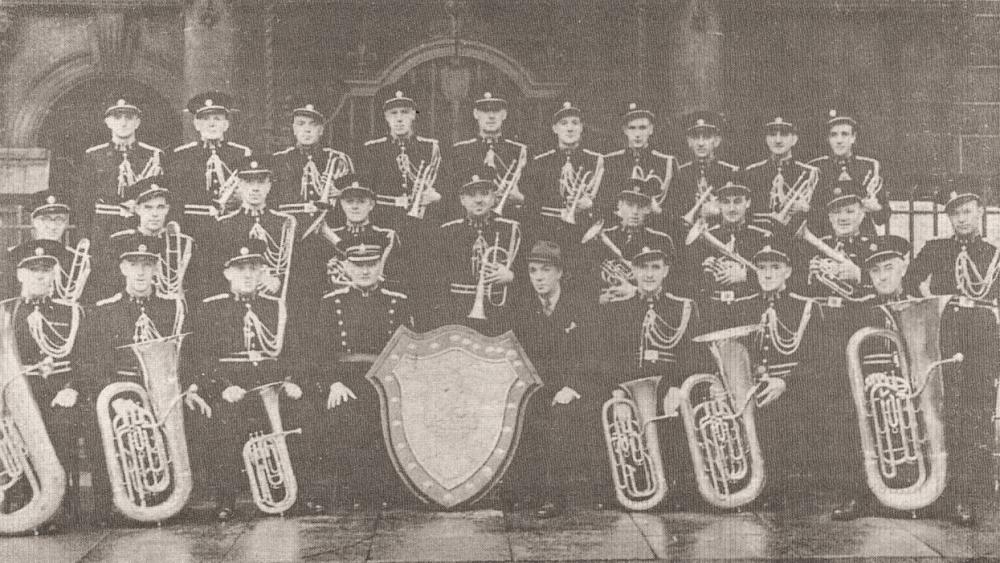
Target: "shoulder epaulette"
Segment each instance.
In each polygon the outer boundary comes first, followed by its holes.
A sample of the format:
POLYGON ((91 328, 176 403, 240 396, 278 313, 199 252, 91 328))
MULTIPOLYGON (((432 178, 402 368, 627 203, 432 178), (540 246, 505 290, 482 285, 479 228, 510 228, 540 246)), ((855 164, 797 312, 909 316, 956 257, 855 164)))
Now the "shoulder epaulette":
POLYGON ((110 146, 110 142, 108 142, 101 144, 97 145, 87 148, 85 152, 89 154, 96 151, 101 150, 110 146))
POLYGON ((718 223, 709 227, 709 232, 718 230, 722 228, 722 225, 718 223))
POLYGON ((689 298, 677 296, 669 292, 664 291, 663 295, 665 296, 673 299, 680 302, 692 302, 693 300, 689 298))
POLYGON ((291 214, 284 212, 268 207, 265 210, 273 215, 284 219, 291 218, 294 220, 294 218, 291 214))
POLYGON ((208 303, 225 299, 230 297, 230 294, 226 293, 221 293, 216 295, 205 298, 201 301, 204 303, 208 303))
POLYGON ((112 234, 111 234, 109 238, 112 238, 134 234, 136 233, 136 229, 126 229, 124 230, 118 231, 112 234))
POLYGON ((602 233, 603 232, 607 233, 617 231, 620 227, 620 225, 614 225, 614 226, 603 229, 602 233))
POLYGON ((6 248, 7 252, 12 252, 20 245, 14 245, 6 248))
POLYGON ((855 156, 855 159, 862 161, 874 163, 876 163, 879 161, 876 159, 871 157, 859 156, 855 156))
POLYGON ((746 301, 751 300, 758 297, 760 295, 759 292, 758 293, 754 293, 746 296, 740 297, 734 299, 733 302, 742 302, 746 301))
POLYGON ((794 292, 789 291, 788 294, 791 297, 802 301, 813 302, 814 302, 814 299, 810 297, 801 295, 794 292))
POLYGON ((671 239, 671 242, 673 242, 672 237, 668 234, 664 232, 660 231, 647 227, 646 226, 646 231, 652 235, 665 237, 671 239))
POLYGON ((811 159, 808 163, 808 164, 813 165, 820 162, 825 161, 830 159, 829 155, 824 155, 811 159))
POLYGON ((154 152, 162 152, 162 149, 159 148, 145 143, 140 141, 136 143, 141 147, 154 152))
POLYGON ((620 150, 613 151, 606 154, 605 157, 610 157, 624 155, 625 151, 624 149, 618 149, 620 150))
POLYGON ((119 292, 112 296, 105 299, 99 300, 95 302, 95 306, 99 307, 117 302, 121 300, 123 296, 121 292, 119 292))
POLYGON ((174 148, 172 152, 179 152, 186 149, 194 147, 198 145, 198 141, 194 141, 174 148))
POLYGON ((386 233, 391 235, 395 235, 397 233, 394 229, 372 225, 372 230, 376 232, 386 233))
POLYGON ((218 221, 222 221, 222 220, 231 218, 236 215, 240 213, 241 209, 237 209, 227 214, 221 215, 217 218, 218 221))
POLYGON ((462 223, 465 219, 454 219, 456 220, 449 221, 439 226, 442 228, 447 227, 462 223))
POLYGON ((773 235, 773 232, 767 229, 751 224, 747 226, 748 230, 754 230, 763 234, 769 235, 773 235))
POLYGON ((236 143, 229 141, 229 144, 234 147, 243 151, 245 157, 249 157, 252 153, 252 150, 247 146, 236 143))
POLYGON ((655 150, 651 150, 651 154, 660 158, 670 159, 674 159, 675 158, 671 155, 655 150))
POLYGON ((339 295, 346 294, 350 289, 349 285, 348 287, 344 287, 333 290, 323 295, 323 299, 339 295))
POLYGON ((795 163, 799 165, 808 170, 819 170, 816 166, 799 161, 795 161, 795 163))
POLYGON ((693 161, 689 161, 679 165, 679 169, 687 167, 693 164, 693 161))
POLYGON ((364 146, 370 146, 384 142, 388 139, 384 136, 379 138, 369 140, 364 143, 364 146))
POLYGON ((498 222, 519 226, 520 225, 518 221, 503 217, 497 217, 494 219, 498 222))
POLYGON ((403 299, 408 299, 407 295, 403 293, 389 290, 384 288, 380 288, 381 293, 388 296, 395 297, 403 299))
POLYGON ((294 146, 290 146, 286 148, 273 153, 272 156, 276 156, 288 153, 292 151, 292 150, 296 148, 294 146))
POLYGON ((592 156, 604 158, 602 154, 592 150, 584 148, 580 151, 584 153, 592 156))
POLYGON ((5 310, 9 308, 9 304, 16 301, 20 300, 20 297, 12 297, 2 300, 0 300, 0 308, 1 306, 5 310))
POLYGON ((504 141, 518 147, 519 148, 527 148, 527 144, 521 142, 506 138, 503 138, 503 142, 504 141))
POLYGON ((433 144, 438 144, 438 140, 433 138, 429 138, 418 136, 416 136, 416 139, 421 142, 427 142, 433 144))
POLYGON ((769 161, 766 159, 749 165, 745 167, 745 170, 749 171, 750 170, 764 165, 769 161))
POLYGON ((460 141, 454 143, 453 146, 454 147, 462 146, 474 143, 479 139, 475 138, 471 138, 466 140, 460 141))
POLYGON ((534 156, 532 160, 537 160, 548 156, 555 153, 555 149, 551 149, 549 150, 534 156))
MULTIPOLYGON (((716 160, 716 162, 720 164, 720 165, 730 169, 732 171, 737 171, 739 170, 739 166, 720 160, 716 160)), ((762 161, 765 162, 767 161, 762 161)))

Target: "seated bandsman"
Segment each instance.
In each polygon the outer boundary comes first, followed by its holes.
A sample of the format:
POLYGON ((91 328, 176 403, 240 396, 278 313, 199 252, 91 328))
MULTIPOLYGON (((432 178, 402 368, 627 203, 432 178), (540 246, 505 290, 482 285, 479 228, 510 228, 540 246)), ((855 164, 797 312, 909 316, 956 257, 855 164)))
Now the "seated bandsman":
POLYGON ((447 163, 449 171, 444 214, 441 220, 450 220, 465 215, 459 200, 457 188, 475 174, 483 174, 485 168, 491 170, 497 189, 497 213, 515 219, 525 199, 518 185, 528 160, 528 147, 523 143, 514 140, 504 135, 503 125, 508 116, 508 101, 487 91, 473 105, 473 116, 477 124, 478 133, 476 137, 457 142, 453 145, 447 163))
POLYGON ((573 255, 578 247, 581 234, 598 218, 594 204, 600 188, 604 171, 604 157, 599 153, 582 147, 584 124, 581 110, 570 102, 565 102, 552 116, 552 131, 556 139, 557 147, 534 156, 526 167, 521 187, 526 199, 524 220, 528 229, 535 231, 538 238, 548 238, 557 242, 568 256, 573 255))
POLYGON ((74 249, 63 244, 67 228, 70 223, 70 208, 63 196, 52 191, 43 191, 34 196, 36 202, 31 213, 31 239, 19 245, 7 248, 4 256, 0 263, 0 299, 19 295, 19 281, 16 274, 17 262, 16 256, 22 256, 25 251, 35 247, 36 241, 44 241, 46 253, 57 258, 54 277, 55 297, 71 301, 89 301, 94 291, 93 284, 87 284, 92 268, 89 239, 82 238, 74 249))
POLYGON ((378 206, 372 215, 375 222, 400 232, 404 238, 414 238, 409 235, 410 228, 419 231, 425 226, 424 217, 432 224, 439 224, 441 194, 436 188, 436 182, 441 162, 441 153, 438 140, 417 135, 414 126, 417 114, 415 101, 398 91, 382 104, 383 116, 388 126, 389 134, 364 143, 358 158, 358 171, 364 184, 372 188, 376 194, 378 206))
POLYGON ((312 372, 308 395, 316 412, 315 435, 309 440, 315 450, 327 453, 310 468, 316 479, 331 475, 340 486, 339 496, 353 504, 369 503, 375 505, 398 498, 402 490, 385 449, 380 420, 380 401, 375 389, 365 378, 366 373, 399 326, 413 327, 407 295, 380 287, 380 277, 383 249, 377 245, 362 244, 347 248, 343 268, 350 281, 348 285, 329 292, 316 304, 308 327, 301 323, 303 351, 312 372))
POLYGON ((822 236, 829 233, 829 225, 823 216, 823 209, 826 202, 835 197, 837 184, 840 180, 857 182, 863 189, 860 195, 865 212, 865 219, 861 228, 862 233, 870 236, 876 234, 875 226, 887 225, 891 211, 888 200, 888 190, 884 187, 880 161, 876 159, 855 154, 854 150, 859 124, 853 117, 838 114, 836 110, 831 110, 827 125, 827 139, 831 153, 811 160, 808 164, 817 167, 819 171, 819 182, 813 195, 812 209, 809 218, 810 229, 814 229, 815 234, 822 236))
POLYGON ((773 230, 790 223, 793 216, 803 217, 809 212, 812 195, 819 179, 819 170, 815 167, 794 159, 793 150, 798 141, 797 127, 791 122, 779 116, 774 118, 765 125, 765 141, 770 154, 766 159, 747 166, 740 175, 743 183, 750 188, 752 220, 773 230))
POLYGON ((602 183, 605 188, 599 191, 595 199, 595 206, 599 217, 609 223, 615 220, 617 192, 628 189, 634 179, 649 182, 652 189, 649 194, 655 203, 655 209, 659 212, 668 195, 671 184, 679 165, 674 157, 652 148, 649 142, 655 131, 655 114, 650 110, 632 102, 628 107, 622 119, 622 130, 626 139, 626 148, 614 151, 604 155, 605 175, 602 183))
POLYGON ((355 172, 352 159, 344 152, 321 145, 327 118, 315 103, 306 103, 292 110, 292 128, 295 144, 273 154, 272 163, 275 189, 271 199, 277 210, 296 216, 300 231, 306 228, 323 212, 339 216, 336 202, 343 184, 340 179, 355 172), (329 207, 316 206, 316 202, 333 205, 329 207))
POLYGON ((162 174, 162 150, 137 140, 136 133, 141 123, 141 109, 125 99, 119 99, 104 111, 104 122, 111 134, 111 141, 87 148, 82 160, 76 171, 76 184, 72 196, 73 207, 77 210, 76 225, 81 236, 103 241, 110 234, 127 227, 127 220, 120 205, 128 200, 127 188, 138 181, 162 174))
POLYGON ((87 446, 90 469, 94 476, 95 521, 104 521, 110 514, 110 492, 105 479, 102 450, 97 436, 93 400, 100 385, 98 381, 89 380, 80 368, 81 350, 77 338, 84 317, 82 308, 78 303, 59 298, 54 289, 58 272, 58 259, 51 250, 64 248, 49 240, 38 240, 21 244, 12 255, 20 288, 20 296, 0 302, 3 314, 9 315, 21 366, 30 385, 50 439, 69 480, 63 507, 70 510, 79 510, 80 464, 77 444, 82 438, 87 446))
POLYGON ((630 189, 618 192, 615 213, 619 224, 596 231, 592 227, 593 238, 584 237, 590 267, 598 269, 589 273, 593 285, 600 288, 599 302, 602 304, 631 297, 635 291, 635 275, 627 257, 635 255, 644 248, 660 249, 671 255, 675 255, 675 247, 671 238, 666 234, 648 227, 647 222, 654 204, 653 199, 647 190, 650 183, 640 180, 632 180, 630 189))
MULTIPOLYGON (((686 250, 685 267, 681 274, 688 277, 682 283, 700 303, 708 332, 728 326, 739 302, 757 292, 757 284, 751 259, 771 238, 771 231, 748 223, 748 213, 751 205, 749 188, 740 184, 731 183, 714 189, 720 210, 721 223, 710 227, 704 221, 695 225, 697 237, 686 250)), ((692 233, 687 237, 691 239, 696 233, 692 233)))
POLYGON ((201 451, 213 453, 205 462, 211 466, 206 475, 217 504, 217 520, 226 521, 233 517, 237 493, 245 487, 246 479, 240 475, 243 464, 241 453, 252 433, 259 431, 269 434, 272 429, 260 395, 255 391, 271 383, 278 395, 298 399, 302 394, 301 388, 292 381, 297 375, 297 353, 285 339, 287 312, 284 301, 259 292, 267 272, 264 244, 259 239, 237 243, 223 267, 223 275, 229 283, 229 291, 204 299, 191 313, 191 328, 198 338, 189 338, 185 344, 188 366, 184 371, 199 388, 211 404, 213 416, 200 436, 201 451))
POLYGON ((431 323, 437 326, 454 323, 466 325, 488 336, 500 335, 511 328, 510 307, 513 296, 514 267, 522 235, 518 222, 494 215, 495 185, 491 180, 475 176, 460 187, 460 200, 467 217, 442 224, 437 234, 434 259, 436 264, 434 285, 433 308, 431 323))
POLYGON ((736 180, 739 167, 717 158, 717 152, 723 140, 722 134, 723 118, 719 113, 708 111, 698 111, 686 117, 686 140, 691 159, 680 165, 672 183, 671 197, 663 204, 669 207, 664 210, 663 218, 672 227, 665 229, 676 240, 685 235, 687 229, 700 218, 714 222, 718 222, 714 190, 736 180))

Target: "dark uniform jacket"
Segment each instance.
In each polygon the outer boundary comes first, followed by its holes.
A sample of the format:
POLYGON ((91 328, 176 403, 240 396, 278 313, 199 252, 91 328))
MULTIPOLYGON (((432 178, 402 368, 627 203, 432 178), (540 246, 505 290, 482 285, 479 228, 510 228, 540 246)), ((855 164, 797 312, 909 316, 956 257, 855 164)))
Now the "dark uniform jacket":
MULTIPOLYGON (((464 210, 460 204, 458 190, 464 184, 470 181, 473 175, 482 175, 485 169, 490 169, 494 175, 494 182, 498 185, 508 172, 512 174, 523 160, 524 165, 521 170, 522 180, 529 157, 528 146, 520 142, 501 136, 497 138, 477 137, 457 142, 452 147, 447 159, 448 171, 447 183, 440 187, 443 198, 442 203, 446 204, 442 220, 446 221, 464 216, 464 210)), ((514 203, 508 199, 504 206, 504 215, 516 218, 514 203)), ((519 180, 518 187, 523 186, 524 182, 519 180)))
MULTIPOLYGON (((146 235, 135 229, 126 229, 112 234, 95 259, 100 266, 95 268, 95 277, 93 291, 96 296, 102 298, 112 297, 124 287, 124 281, 119 270, 119 256, 122 249, 134 249, 143 244, 150 248, 160 249, 161 260, 167 260, 166 229, 157 235, 146 235)), ((205 295, 207 282, 215 280, 212 276, 218 276, 218 272, 213 273, 205 255, 193 239, 182 233, 182 237, 191 245, 191 257, 184 278, 183 287, 186 296, 198 300, 205 295)), ((170 247, 176 246, 171 242, 170 247)))
POLYGON ((763 376, 786 378, 804 368, 810 377, 822 368, 823 332, 821 308, 810 299, 788 291, 769 296, 760 292, 741 302, 742 325, 758 324, 763 329, 752 338, 752 346, 749 350, 756 380, 763 376))
POLYGON ((602 183, 602 188, 598 193, 595 204, 599 218, 603 218, 608 225, 616 221, 615 213, 618 193, 629 188, 631 178, 640 178, 651 182, 655 180, 659 185, 659 189, 653 195, 657 202, 662 202, 668 197, 672 199, 674 195, 670 189, 678 168, 677 160, 672 156, 646 146, 640 149, 625 148, 604 155, 605 174, 602 183))
MULTIPOLYGON (((22 245, 15 245, 5 249, 0 256, 0 299, 12 298, 20 294, 20 285, 17 279, 17 263, 13 260, 13 256, 22 255, 18 248, 22 245)), ((57 241, 52 241, 47 245, 46 253, 57 258, 62 272, 69 273, 72 266, 74 257, 74 250, 57 241)), ((89 283, 89 277, 88 282, 85 286, 85 292, 82 298, 85 302, 92 293, 93 284, 89 283)), ((65 276, 61 274, 57 277, 58 283, 65 283, 65 276)), ((34 240, 28 240, 21 244, 32 244, 34 240)), ((94 269, 92 265, 92 273, 94 269)))
MULTIPOLYGON (((321 199, 326 171, 329 166, 331 173, 331 189, 344 188, 336 182, 341 177, 355 172, 353 160, 346 153, 327 147, 315 146, 292 146, 274 153, 271 165, 273 176, 273 187, 269 197, 270 203, 280 211, 296 215, 300 233, 309 227, 318 214, 317 212, 306 213, 302 205, 307 202, 315 202, 321 199), (310 161, 315 166, 319 183, 306 182, 305 168, 310 161)), ((339 208, 328 211, 338 216, 341 212, 339 208)))
MULTIPOLYGON (((253 239, 264 240, 267 244, 268 254, 276 254, 282 243, 282 234, 287 223, 294 222, 294 218, 290 215, 275 211, 268 206, 258 211, 242 207, 218 219, 216 247, 212 253, 213 259, 208 269, 220 284, 224 282, 220 274, 227 259, 228 252, 232 245, 253 239)), ((214 283, 211 287, 217 290, 222 289, 214 283)), ((294 224, 291 227, 294 234, 294 224)))
POLYGON ((49 410, 49 405, 59 391, 65 388, 74 389, 81 394, 78 403, 93 397, 99 385, 89 380, 79 368, 80 350, 78 335, 84 318, 82 307, 78 304, 50 298, 27 300, 20 298, 11 298, 0 303, 0 309, 11 318, 22 370, 43 362, 41 366, 30 370, 28 378, 34 393, 36 401, 43 412, 49 410), (41 322, 37 325, 45 337, 37 340, 31 328, 31 318, 39 318, 41 322), (44 341, 67 350, 47 350, 42 347, 44 341), (36 310, 41 317, 32 317, 36 310))
MULTIPOLYGON (((685 280, 678 280, 700 300, 709 300, 727 303, 733 302, 737 299, 751 295, 759 289, 754 272, 748 270, 744 281, 728 285, 716 281, 710 269, 703 266, 704 261, 710 257, 729 262, 729 257, 724 257, 717 249, 703 240, 696 240, 686 251, 681 269, 675 273, 685 276, 685 280)), ((758 226, 744 223, 734 228, 721 224, 710 227, 708 233, 732 249, 734 253, 750 261, 756 253, 767 244, 772 235, 771 231, 758 226)))
POLYGON ((252 155, 251 148, 224 140, 218 142, 196 141, 177 147, 168 155, 164 169, 171 182, 171 190, 179 204, 172 207, 172 213, 183 210, 186 222, 198 227, 192 230, 186 223, 184 231, 191 231, 198 239, 201 229, 210 231, 213 223, 204 217, 207 207, 216 207, 215 201, 219 198, 221 186, 215 174, 206 177, 207 163, 212 154, 217 154, 228 169, 227 176, 247 167, 252 155))
MULTIPOLYGON (((931 295, 959 295, 985 303, 995 303, 1000 289, 993 278, 989 284, 973 284, 977 287, 971 287, 964 275, 961 281, 956 277, 956 263, 960 254, 964 251, 979 274, 978 278, 974 273, 970 277, 973 282, 989 279, 987 273, 993 260, 997 255, 998 249, 979 235, 973 237, 933 239, 927 242, 909 266, 904 284, 910 292, 918 294, 919 285, 929 279, 931 295)), ((974 269, 970 266, 965 266, 970 273, 974 269)))
MULTIPOLYGON (((671 237, 665 233, 658 231, 646 226, 641 226, 637 228, 626 228, 620 225, 616 225, 602 230, 609 241, 620 250, 623 257, 628 261, 645 248, 662 250, 669 255, 674 255, 675 246, 671 237)), ((604 242, 603 238, 599 237, 588 242, 585 249, 588 263, 592 269, 588 273, 588 281, 592 288, 605 286, 601 279, 601 269, 604 262, 617 259, 613 250, 604 242)))
POLYGON ((715 189, 737 180, 739 167, 721 160, 713 158, 704 160, 698 159, 689 161, 680 165, 671 184, 670 194, 663 206, 663 220, 671 224, 670 234, 676 238, 686 227, 681 219, 685 215, 691 210, 698 201, 701 194, 699 186, 703 183, 707 188, 715 189))
MULTIPOLYGON (((372 214, 372 220, 377 224, 398 230, 407 222, 407 214, 409 210, 409 199, 406 206, 401 207, 393 205, 389 200, 402 196, 412 196, 413 182, 410 174, 415 174, 422 165, 426 167, 436 160, 440 164, 441 155, 438 140, 414 135, 407 138, 394 139, 388 136, 370 140, 364 143, 358 157, 358 172, 362 179, 362 184, 368 186, 376 193, 377 205, 372 214), (400 161, 403 154, 409 162, 409 173, 401 170, 400 161)), ((442 201, 427 207, 424 218, 436 223, 442 201)), ((439 187, 435 182, 435 190, 439 187)))
POLYGON ((819 170, 814 166, 801 162, 791 156, 781 161, 770 158, 757 162, 746 167, 741 174, 742 180, 751 192, 751 211, 756 222, 762 222, 766 227, 774 222, 765 216, 770 213, 776 213, 785 206, 787 195, 795 184, 801 179, 803 184, 811 178, 818 178, 819 170), (782 192, 775 191, 773 186, 780 173, 783 180, 782 192))
POLYGON ((74 220, 78 227, 79 236, 96 237, 100 240, 109 234, 125 228, 127 219, 120 211, 119 204, 126 200, 125 189, 131 184, 123 172, 129 168, 135 181, 163 173, 163 153, 161 149, 141 142, 119 147, 113 143, 108 142, 88 148, 77 168, 76 177, 77 183, 71 195, 74 220))
MULTIPOLYGON (((875 158, 854 155, 844 158, 829 155, 825 155, 809 161, 809 165, 815 166, 819 171, 819 182, 813 195, 809 219, 809 228, 820 237, 831 232, 825 206, 834 196, 835 183, 840 180, 851 180, 860 183, 864 188, 874 176, 881 176, 881 165, 875 158)), ((888 187, 883 185, 876 198, 882 208, 879 212, 867 213, 861 228, 862 233, 868 235, 876 234, 875 225, 886 225, 891 211, 888 198, 888 187)))

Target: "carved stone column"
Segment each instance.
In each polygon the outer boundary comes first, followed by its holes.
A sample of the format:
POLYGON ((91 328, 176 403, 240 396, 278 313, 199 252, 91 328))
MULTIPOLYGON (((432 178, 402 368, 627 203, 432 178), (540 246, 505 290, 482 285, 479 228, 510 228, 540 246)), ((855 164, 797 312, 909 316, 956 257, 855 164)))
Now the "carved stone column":
POLYGON ((667 82, 675 112, 681 114, 701 108, 720 110, 722 75, 721 55, 723 35, 720 24, 720 8, 723 3, 719 0, 683 0, 676 4, 671 33, 674 38, 667 82))
MULTIPOLYGON (((212 89, 220 90, 235 95, 236 49, 238 38, 238 27, 233 8, 229 0, 188 0, 184 13, 184 30, 185 48, 184 57, 185 101, 197 93, 212 89)), ((188 136, 194 135, 188 122, 185 131, 188 136)))

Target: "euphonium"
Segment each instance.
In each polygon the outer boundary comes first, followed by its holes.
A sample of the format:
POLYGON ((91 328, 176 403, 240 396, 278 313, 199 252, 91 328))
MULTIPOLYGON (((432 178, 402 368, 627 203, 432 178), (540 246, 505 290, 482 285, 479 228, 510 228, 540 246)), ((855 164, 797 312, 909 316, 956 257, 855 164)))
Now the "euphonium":
POLYGON ((963 360, 961 354, 942 360, 939 346, 941 311, 950 296, 939 296, 884 305, 884 310, 891 315, 898 330, 869 327, 861 328, 850 338, 846 350, 851 388, 860 428, 864 468, 868 485, 877 499, 887 507, 900 510, 916 510, 930 505, 942 494, 946 483, 947 459, 943 418, 943 385, 940 373, 940 365, 963 360), (876 351, 871 351, 870 340, 883 341, 876 351), (864 356, 866 343, 870 351, 864 356))
POLYGON ((279 398, 274 387, 283 385, 282 381, 258 387, 250 391, 259 391, 271 426, 271 432, 267 434, 256 432, 244 445, 242 453, 245 469, 253 499, 259 510, 269 514, 281 514, 288 511, 295 503, 297 495, 297 482, 292 466, 286 440, 287 434, 301 434, 301 428, 287 431, 283 429, 280 413, 279 398))
POLYGON ((626 509, 638 511, 649 510, 661 503, 668 491, 668 486, 660 450, 658 432, 654 423, 661 418, 656 416, 657 387, 662 377, 654 376, 621 383, 620 388, 613 391, 613 397, 603 404, 602 420, 617 501, 626 509))
POLYGON ((694 342, 708 342, 719 368, 719 374, 695 374, 686 379, 681 388, 681 408, 698 489, 705 501, 716 507, 730 509, 746 505, 756 499, 762 491, 765 483, 764 463, 755 427, 753 401, 756 388, 753 383, 750 358, 746 347, 739 339, 759 329, 757 324, 719 331, 696 337, 694 342))
MULTIPOLYGON (((191 493, 193 484, 182 413, 175 411, 183 397, 178 384, 177 370, 179 354, 183 334, 128 345, 140 360, 145 386, 132 382, 116 382, 105 387, 99 395, 96 404, 97 415, 115 506, 125 517, 142 522, 162 522, 177 514, 185 505, 191 493)), ((198 387, 192 386, 187 392, 196 392, 198 387)))
POLYGON ((45 425, 29 384, 24 378, 17 351, 9 313, 3 313, 0 319, 0 535, 17 534, 37 530, 57 514, 66 490, 66 475, 47 433, 45 425))

